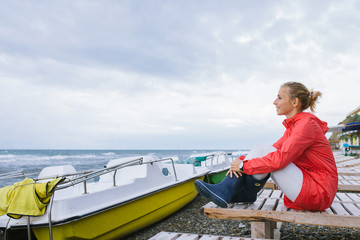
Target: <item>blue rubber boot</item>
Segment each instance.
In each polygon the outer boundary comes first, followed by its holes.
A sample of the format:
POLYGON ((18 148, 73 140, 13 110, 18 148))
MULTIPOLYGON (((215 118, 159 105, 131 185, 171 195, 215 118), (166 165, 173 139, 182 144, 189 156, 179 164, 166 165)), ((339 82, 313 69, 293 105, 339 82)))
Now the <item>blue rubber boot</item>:
POLYGON ((231 203, 252 203, 256 201, 258 192, 262 189, 269 178, 270 174, 267 175, 264 179, 260 180, 255 179, 252 175, 249 175, 243 174, 245 181, 244 187, 240 191, 236 192, 236 193, 231 200, 231 203))
POLYGON ((229 174, 228 176, 226 176, 222 182, 215 184, 209 184, 204 182, 200 180, 196 180, 195 183, 195 187, 199 194, 200 194, 206 197, 217 205, 223 208, 227 208, 228 205, 231 201, 234 195, 244 187, 244 177, 240 176, 238 177, 234 176, 231 178, 229 174))

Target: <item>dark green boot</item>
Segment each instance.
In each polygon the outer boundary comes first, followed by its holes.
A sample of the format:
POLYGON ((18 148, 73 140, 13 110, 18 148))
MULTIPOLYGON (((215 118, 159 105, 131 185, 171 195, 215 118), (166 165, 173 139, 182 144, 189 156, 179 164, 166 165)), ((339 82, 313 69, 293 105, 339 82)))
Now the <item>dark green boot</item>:
POLYGON ((243 188, 235 194, 231 200, 232 203, 252 203, 256 201, 258 192, 262 189, 269 178, 270 174, 267 175, 264 179, 260 180, 255 179, 252 175, 250 175, 242 174, 245 179, 245 183, 243 188))
POLYGON ((222 182, 215 184, 209 184, 199 180, 195 180, 195 187, 198 193, 206 197, 217 205, 225 209, 231 201, 234 196, 235 195, 244 188, 244 177, 240 176, 239 177, 233 176, 232 179, 229 175, 224 178, 222 182))

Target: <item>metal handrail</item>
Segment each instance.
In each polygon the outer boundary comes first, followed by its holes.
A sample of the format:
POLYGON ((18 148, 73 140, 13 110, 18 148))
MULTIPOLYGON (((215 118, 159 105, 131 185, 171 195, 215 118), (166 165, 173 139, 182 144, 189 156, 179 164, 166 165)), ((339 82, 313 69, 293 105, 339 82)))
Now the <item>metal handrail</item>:
POLYGON ((52 224, 52 210, 53 202, 55 193, 55 191, 51 197, 49 205, 50 203, 50 205, 48 209, 49 209, 48 217, 49 227, 49 240, 53 240, 52 224))
MULTIPOLYGON (((232 153, 221 152, 217 152, 212 154, 206 155, 205 154, 206 158, 211 158, 210 161, 211 159, 211 164, 214 164, 215 159, 214 161, 215 156, 217 157, 216 159, 216 163, 219 163, 219 157, 223 155, 224 155, 227 160, 227 155, 231 155, 232 157, 232 153)), ((207 164, 205 161, 205 166, 207 166, 207 164)))
POLYGON ((229 155, 231 155, 231 159, 233 162, 234 158, 233 153, 232 152, 228 152, 224 154, 229 155))
POLYGON ((0 179, 4 179, 13 178, 21 177, 25 176, 25 174, 23 170, 19 171, 17 171, 6 173, 4 173, 0 174, 0 179))
MULTIPOLYGON (((67 178, 56 187, 56 190, 60 190, 80 183, 88 181, 102 175, 118 170, 118 169, 130 166, 139 165, 143 164, 143 158, 141 157, 128 162, 119 164, 111 167, 107 167, 96 171, 92 171, 87 173, 71 179, 67 178)), ((77 174, 73 174, 74 176, 79 175, 77 174)))
MULTIPOLYGON (((113 172, 115 173, 113 177, 114 185, 115 187, 116 185, 115 179, 117 171, 117 170, 125 167, 138 165, 147 164, 151 164, 155 162, 169 161, 170 160, 172 164, 173 169, 176 182, 178 180, 175 167, 174 160, 172 157, 165 158, 152 161, 146 162, 143 161, 143 157, 139 158, 135 159, 128 162, 119 164, 111 167, 106 167, 106 168, 95 171, 91 171, 87 173, 71 179, 67 178, 56 187, 56 190, 60 190, 83 182, 86 182, 99 176, 113 172)), ((66 176, 75 175, 79 175, 77 174, 70 174, 66 176)), ((65 177, 65 175, 63 176, 56 176, 59 177, 65 177)), ((41 179, 36 179, 39 180, 41 179)))

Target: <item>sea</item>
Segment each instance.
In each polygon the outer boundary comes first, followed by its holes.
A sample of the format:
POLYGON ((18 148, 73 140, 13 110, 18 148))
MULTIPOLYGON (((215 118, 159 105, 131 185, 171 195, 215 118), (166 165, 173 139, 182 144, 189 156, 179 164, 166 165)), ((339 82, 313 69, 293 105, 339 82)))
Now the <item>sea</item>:
POLYGON ((216 149, 212 150, 49 150, 51 149, 41 150, 30 149, 24 150, 4 150, 0 150, 0 188, 4 186, 11 185, 24 179, 24 177, 16 177, 9 178, 8 174, 19 171, 23 171, 27 177, 36 178, 42 169, 49 166, 71 165, 78 171, 102 169, 110 160, 121 158, 139 156, 154 155, 160 158, 171 157, 178 157, 180 161, 187 159, 190 155, 197 154, 204 154, 217 151, 223 151, 227 153, 233 153, 234 157, 246 153, 248 150, 220 150, 216 149))

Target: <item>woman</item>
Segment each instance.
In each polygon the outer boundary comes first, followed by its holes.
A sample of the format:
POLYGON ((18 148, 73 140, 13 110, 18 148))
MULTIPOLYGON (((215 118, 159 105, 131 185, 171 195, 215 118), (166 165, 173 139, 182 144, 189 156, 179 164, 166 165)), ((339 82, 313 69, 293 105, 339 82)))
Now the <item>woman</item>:
POLYGON ((221 207, 227 207, 227 203, 246 202, 255 202, 258 193, 270 176, 284 194, 284 203, 287 208, 317 211, 324 210, 330 206, 336 194, 338 183, 337 169, 332 151, 325 134, 328 130, 327 123, 322 121, 311 113, 303 111, 309 108, 313 112, 315 108, 316 102, 321 93, 317 91, 309 91, 303 84, 295 82, 289 82, 282 85, 274 102, 278 115, 283 115, 287 118, 282 122, 286 129, 284 134, 273 146, 271 150, 262 148, 263 152, 259 154, 259 149, 250 152, 245 160, 238 158, 232 162, 230 169, 225 179, 220 183, 212 185, 196 180, 195 185, 199 193, 207 197, 221 207))

